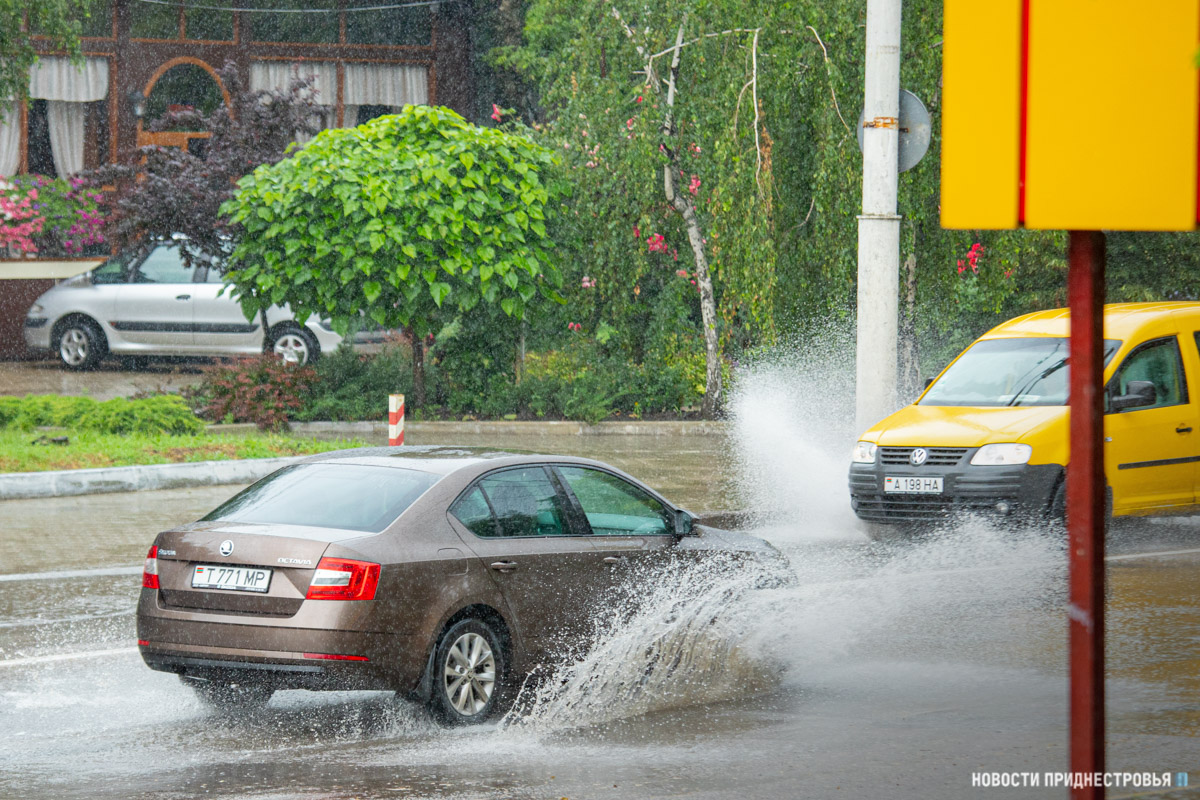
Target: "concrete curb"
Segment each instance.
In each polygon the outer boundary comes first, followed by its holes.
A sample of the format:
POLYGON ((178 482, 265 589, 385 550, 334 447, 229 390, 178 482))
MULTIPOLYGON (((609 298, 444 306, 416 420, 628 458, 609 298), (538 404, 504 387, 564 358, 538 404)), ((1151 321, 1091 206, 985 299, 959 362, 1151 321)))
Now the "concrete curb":
MULTIPOLYGON (((646 435, 657 436, 722 435, 726 429, 726 423, 709 421, 650 421, 602 422, 595 425, 572 421, 407 421, 405 427, 407 435, 444 438, 462 435, 510 435, 533 436, 549 435, 562 436, 646 435)), ((291 424, 291 432, 301 435, 360 437, 369 436, 387 437, 387 421, 321 422, 295 422, 291 424)), ((208 430, 214 433, 241 433, 256 431, 255 425, 248 423, 209 425, 208 430)))
POLYGON ((0 500, 40 498, 216 485, 250 483, 305 456, 213 461, 53 471, 0 474, 0 500))
MULTIPOLYGON (((281 467, 307 456, 215 461, 19 473, 0 473, 0 501, 217 485, 250 483, 281 467)), ((725 424, 720 422, 662 421, 603 422, 596 425, 567 421, 434 421, 408 423, 405 428, 410 436, 434 437, 448 444, 455 444, 454 437, 487 435, 560 436, 648 435, 653 436, 704 436, 725 434, 725 424)), ((310 437, 387 438, 387 423, 382 421, 292 423, 293 434, 310 437)), ((211 424, 207 429, 213 433, 252 433, 257 430, 255 424, 211 424)))

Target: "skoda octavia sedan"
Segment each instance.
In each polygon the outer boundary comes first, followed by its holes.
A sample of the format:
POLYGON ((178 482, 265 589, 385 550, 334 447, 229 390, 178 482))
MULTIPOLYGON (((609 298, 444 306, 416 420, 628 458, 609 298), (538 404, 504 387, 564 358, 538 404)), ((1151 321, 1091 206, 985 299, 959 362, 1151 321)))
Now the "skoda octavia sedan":
POLYGON ((541 665, 556 661, 586 629, 597 605, 653 565, 669 569, 674 562, 720 552, 766 562, 783 559, 770 545, 756 537, 697 525, 693 516, 620 470, 586 459, 443 447, 351 449, 312 457, 259 480, 200 520, 159 534, 148 553, 137 615, 138 644, 144 661, 153 669, 175 673, 213 703, 264 701, 275 689, 384 689, 420 699, 448 723, 471 723, 487 719, 512 700, 512 688, 541 665))
POLYGON ((301 326, 286 308, 272 306, 267 310, 265 331, 259 318, 247 320, 239 303, 228 292, 222 293, 223 281, 218 270, 206 264, 188 268, 175 243, 164 243, 141 251, 119 254, 91 271, 61 283, 41 295, 27 312, 24 333, 27 347, 32 350, 55 353, 67 369, 93 369, 107 354, 126 356, 219 356, 254 355, 263 352, 264 343, 285 361, 304 364, 335 348, 343 339, 326 323, 311 317, 301 326))

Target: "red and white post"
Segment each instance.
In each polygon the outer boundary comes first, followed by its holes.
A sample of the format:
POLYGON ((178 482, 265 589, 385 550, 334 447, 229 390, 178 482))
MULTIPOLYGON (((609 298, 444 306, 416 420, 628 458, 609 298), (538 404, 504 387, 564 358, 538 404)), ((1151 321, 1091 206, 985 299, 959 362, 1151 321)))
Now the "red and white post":
POLYGON ((404 444, 404 437, 405 394, 390 394, 389 399, 388 430, 389 446, 399 446, 404 444))

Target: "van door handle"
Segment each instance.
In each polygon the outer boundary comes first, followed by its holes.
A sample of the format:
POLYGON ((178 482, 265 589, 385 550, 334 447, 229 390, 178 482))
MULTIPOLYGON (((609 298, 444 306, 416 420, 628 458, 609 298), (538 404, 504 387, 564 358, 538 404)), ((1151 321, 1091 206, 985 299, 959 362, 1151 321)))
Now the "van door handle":
POLYGON ((609 564, 618 564, 623 563, 627 560, 623 557, 610 556, 603 559, 604 563, 609 564))
POLYGON ((512 561, 498 561, 490 564, 491 569, 501 572, 511 572, 517 569, 517 563, 512 561))
POLYGON ((175 297, 176 300, 181 301, 191 300, 191 294, 180 294, 175 297))
POLYGON ((1180 426, 1176 428, 1176 432, 1182 434, 1189 433, 1193 431, 1192 427, 1188 426, 1180 426))

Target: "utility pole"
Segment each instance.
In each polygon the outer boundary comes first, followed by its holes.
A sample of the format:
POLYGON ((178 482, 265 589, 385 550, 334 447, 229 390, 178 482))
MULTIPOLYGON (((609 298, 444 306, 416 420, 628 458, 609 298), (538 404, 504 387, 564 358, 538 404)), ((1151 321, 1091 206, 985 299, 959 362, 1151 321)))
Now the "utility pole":
POLYGON ((899 158, 899 86, 901 23, 901 0, 867 0, 863 157, 862 213, 859 218, 856 387, 856 428, 859 432, 895 410, 897 377, 899 244, 900 216, 896 213, 899 158))

